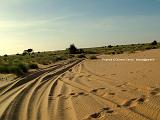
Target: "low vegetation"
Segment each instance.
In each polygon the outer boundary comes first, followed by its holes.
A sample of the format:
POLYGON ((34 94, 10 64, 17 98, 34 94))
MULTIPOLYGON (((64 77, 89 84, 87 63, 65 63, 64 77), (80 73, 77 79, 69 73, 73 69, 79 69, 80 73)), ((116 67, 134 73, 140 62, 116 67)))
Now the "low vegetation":
POLYGON ((8 55, 0 56, 0 73, 13 73, 19 76, 20 75, 22 75, 28 72, 30 68, 31 69, 36 69, 38 68, 38 64, 46 65, 57 62, 58 61, 64 60, 68 59, 68 55, 65 51, 45 52, 37 52, 37 53, 30 50, 29 52, 25 51, 21 54, 17 53, 16 55, 8 55))
POLYGON ((89 48, 85 48, 84 51, 86 54, 108 54, 112 55, 126 53, 134 53, 136 51, 142 51, 151 49, 155 49, 160 48, 160 43, 158 43, 155 39, 154 41, 150 43, 141 44, 137 44, 121 45, 117 45, 113 46, 111 45, 99 47, 89 48))
POLYGON ((10 64, 6 65, 1 65, 0 68, 0 73, 14 73, 18 75, 21 75, 28 72, 29 67, 25 64, 24 64, 20 63, 22 64, 8 65, 10 64))
POLYGON ((5 54, 4 56, 0 56, 0 73, 13 73, 19 75, 21 75, 27 73, 29 69, 37 69, 39 64, 47 65, 53 63, 64 60, 69 59, 77 58, 78 59, 86 58, 93 59, 97 59, 96 55, 99 54, 108 54, 112 55, 126 53, 133 53, 136 51, 142 51, 151 49, 155 49, 160 48, 160 43, 155 40, 154 41, 150 43, 140 44, 121 45, 114 45, 116 46, 110 45, 101 47, 87 48, 79 49, 73 44, 69 45, 71 46, 65 50, 56 51, 40 52, 34 52, 33 49, 29 48, 31 49, 24 50, 22 54, 18 53, 14 55, 9 55, 5 54))

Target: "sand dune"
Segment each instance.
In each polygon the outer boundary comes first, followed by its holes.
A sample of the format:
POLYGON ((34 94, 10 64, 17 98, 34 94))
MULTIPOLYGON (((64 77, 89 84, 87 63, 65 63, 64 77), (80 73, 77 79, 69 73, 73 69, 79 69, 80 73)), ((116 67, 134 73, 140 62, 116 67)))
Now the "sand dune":
POLYGON ((5 82, 1 81, 0 90, 0 120, 95 120, 93 119, 102 120, 160 120, 160 71, 160 50, 158 49, 156 50, 152 50, 130 54, 126 54, 110 56, 102 55, 96 60, 77 60, 69 62, 65 62, 42 70, 36 73, 29 75, 24 78, 18 78, 15 80, 9 80, 5 82), (155 58, 155 61, 145 62, 136 62, 126 61, 108 62, 101 59, 107 59, 109 58, 155 58))

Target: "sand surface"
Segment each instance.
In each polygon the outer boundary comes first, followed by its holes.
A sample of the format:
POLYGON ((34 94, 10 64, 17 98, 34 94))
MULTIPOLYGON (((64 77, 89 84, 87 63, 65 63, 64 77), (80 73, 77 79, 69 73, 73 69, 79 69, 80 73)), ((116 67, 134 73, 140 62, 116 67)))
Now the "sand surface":
POLYGON ((160 49, 152 50, 130 54, 126 54, 110 56, 104 55, 99 56, 99 59, 95 60, 89 60, 65 62, 42 70, 35 73, 27 76, 23 78, 17 78, 13 80, 0 80, 0 120, 160 120, 160 49), (108 59, 129 59, 154 58, 154 61, 105 61, 108 59))

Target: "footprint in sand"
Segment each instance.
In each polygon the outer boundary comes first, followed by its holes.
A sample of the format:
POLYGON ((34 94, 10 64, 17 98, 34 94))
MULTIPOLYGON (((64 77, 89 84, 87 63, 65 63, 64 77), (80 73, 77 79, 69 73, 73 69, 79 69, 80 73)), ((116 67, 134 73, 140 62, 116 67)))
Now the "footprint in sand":
POLYGON ((91 93, 95 93, 99 90, 97 89, 93 89, 92 91, 91 89, 91 93))
POLYGON ((150 94, 153 95, 159 95, 160 93, 160 88, 153 88, 155 89, 151 90, 150 94))
POLYGON ((122 87, 124 85, 118 85, 115 87, 122 87))
POLYGON ((140 104, 141 104, 145 102, 146 100, 146 98, 144 97, 140 98, 136 101, 140 104))
POLYGON ((86 77, 91 77, 93 75, 86 75, 86 77))
POLYGON ((101 108, 99 112, 94 113, 88 116, 87 118, 83 119, 84 120, 89 120, 93 118, 96 119, 96 118, 99 119, 102 117, 103 117, 103 115, 107 113, 107 114, 111 114, 115 111, 110 109, 112 108, 108 107, 104 107, 106 108, 101 108))
POLYGON ((114 111, 113 110, 109 110, 109 111, 106 112, 108 113, 113 113, 114 111))
POLYGON ((120 90, 123 92, 124 92, 128 91, 125 89, 120 90))
POLYGON ((113 73, 113 74, 110 75, 117 75, 113 73))
POLYGON ((101 110, 101 112, 110 110, 110 107, 106 107, 99 110, 101 110))
POLYGON ((101 87, 103 88, 99 88, 91 90, 92 93, 95 93, 99 91, 97 90, 104 90, 106 88, 101 87))
POLYGON ((138 104, 142 104, 148 99, 144 96, 143 96, 139 98, 134 98, 129 100, 125 102, 122 106, 126 107, 130 107, 128 108, 136 106, 138 104))
POLYGON ((97 113, 92 113, 94 114, 89 115, 82 119, 82 120, 86 120, 97 119, 101 117, 101 115, 98 111, 97 113))
POLYGON ((70 93, 71 96, 77 94, 75 93, 70 93))
POLYGON ((137 99, 138 98, 135 98, 131 99, 125 102, 122 106, 127 107, 132 107, 133 106, 133 102, 134 104, 135 102, 137 99))
POLYGON ((69 94, 70 96, 74 97, 78 97, 78 94, 73 92, 69 94))
POLYGON ((79 76, 80 78, 84 76, 82 75, 79 76))
POLYGON ((82 92, 79 92, 78 95, 84 95, 86 93, 82 92))
POLYGON ((101 114, 100 116, 100 113, 94 113, 89 116, 92 118, 100 118, 101 114))
POLYGON ((125 83, 115 86, 118 87, 123 87, 128 84, 130 83, 126 82, 125 83))
POLYGON ((101 87, 103 88, 99 88, 100 90, 104 90, 106 88, 101 87))
POLYGON ((118 108, 122 107, 120 106, 122 105, 117 105, 118 108))
POLYGON ((100 112, 101 114, 102 112, 109 113, 113 113, 115 111, 113 110, 109 107, 104 107, 106 108, 102 108, 100 112))
POLYGON ((88 93, 80 92, 79 91, 78 95, 85 95, 83 96, 90 95, 88 93))
POLYGON ((110 91, 109 95, 115 95, 115 93, 111 92, 110 91))
POLYGON ((69 94, 70 96, 77 97, 81 95, 85 95, 83 96, 90 95, 88 93, 80 92, 78 93, 71 93, 69 94))

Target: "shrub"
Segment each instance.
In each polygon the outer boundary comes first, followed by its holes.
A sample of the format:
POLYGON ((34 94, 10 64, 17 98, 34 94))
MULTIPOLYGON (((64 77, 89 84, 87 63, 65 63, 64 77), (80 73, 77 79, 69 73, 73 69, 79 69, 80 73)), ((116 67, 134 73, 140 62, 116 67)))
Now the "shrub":
POLYGON ((0 72, 3 73, 14 73, 18 75, 21 75, 28 72, 28 67, 24 64, 20 63, 22 64, 12 65, 6 65, 0 66, 0 72))
POLYGON ((108 45, 108 48, 112 48, 113 46, 112 45, 108 45))
POLYGON ((153 45, 157 45, 157 41, 155 40, 150 44, 153 45))
POLYGON ((28 72, 28 68, 26 64, 20 63, 19 65, 18 63, 18 68, 24 73, 28 72))
POLYGON ((33 48, 32 50, 31 48, 23 51, 23 55, 30 54, 33 52, 33 48))
POLYGON ((7 57, 9 55, 5 54, 4 57, 7 57))
POLYGON ((74 44, 71 44, 69 48, 68 49, 70 54, 76 54, 78 50, 75 46, 74 44))
POLYGON ((93 55, 88 58, 92 59, 96 59, 98 58, 94 55, 93 55))
POLYGON ((6 69, 8 68, 4 66, 0 66, 0 72, 3 73, 9 73, 8 69, 6 69))

